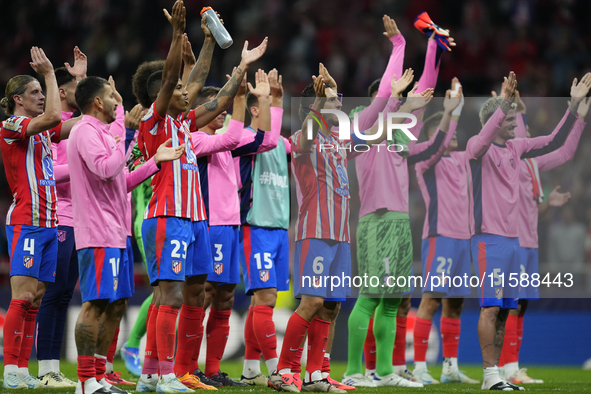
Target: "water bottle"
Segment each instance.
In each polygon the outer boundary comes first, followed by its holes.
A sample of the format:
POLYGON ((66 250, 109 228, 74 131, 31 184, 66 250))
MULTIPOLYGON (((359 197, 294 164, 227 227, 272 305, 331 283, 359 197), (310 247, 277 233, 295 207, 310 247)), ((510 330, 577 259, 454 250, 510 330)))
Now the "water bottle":
POLYGON ((218 44, 222 49, 227 49, 234 43, 230 35, 224 26, 221 22, 216 13, 211 7, 204 7, 201 12, 201 16, 206 15, 206 23, 214 38, 218 44))

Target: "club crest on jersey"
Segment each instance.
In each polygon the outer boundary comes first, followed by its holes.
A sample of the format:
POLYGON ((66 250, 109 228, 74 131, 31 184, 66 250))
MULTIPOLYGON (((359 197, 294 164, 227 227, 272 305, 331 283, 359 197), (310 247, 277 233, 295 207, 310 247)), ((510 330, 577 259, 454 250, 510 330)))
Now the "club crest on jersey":
POLYGON ((502 299, 503 297, 503 289, 501 288, 495 288, 495 297, 498 299, 502 299))
POLYGON ((261 270, 259 273, 260 280, 264 282, 267 282, 269 279, 269 271, 267 270, 261 270))
POLYGON ((348 178, 347 171, 344 166, 345 165, 339 164, 335 166, 335 168, 339 181, 340 187, 334 188, 335 192, 339 194, 344 196, 349 195, 348 184, 348 178))
POLYGON ((67 237, 67 232, 63 230, 58 230, 58 241, 61 242, 65 242, 67 237))
POLYGON ((182 261, 178 260, 174 260, 173 259, 172 264, 173 273, 174 271, 176 275, 177 274, 181 271, 182 267, 182 261))
POLYGON ((33 265, 33 256, 24 256, 23 258, 23 262, 24 266, 28 269, 32 267, 33 265))
POLYGON ((113 278, 113 290, 115 290, 116 291, 118 287, 118 278, 113 278))
POLYGON ((214 270, 217 275, 221 275, 223 271, 223 263, 215 263, 214 266, 214 270))
POLYGON ((43 170, 46 175, 51 178, 54 176, 53 165, 51 157, 47 156, 43 158, 42 162, 43 170))
POLYGON ((511 167, 514 169, 516 168, 515 161, 512 157, 510 160, 511 167))
POLYGON ((314 288, 318 288, 322 286, 322 277, 318 276, 314 276, 313 279, 313 283, 312 283, 314 288))

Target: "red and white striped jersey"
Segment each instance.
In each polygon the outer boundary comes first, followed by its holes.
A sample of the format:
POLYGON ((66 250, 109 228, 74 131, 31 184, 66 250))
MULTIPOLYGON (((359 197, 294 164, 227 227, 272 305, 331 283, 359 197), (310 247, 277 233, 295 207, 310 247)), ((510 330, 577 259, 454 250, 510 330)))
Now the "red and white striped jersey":
POLYGON ((195 221, 206 220, 206 214, 200 187, 199 171, 188 128, 186 122, 182 120, 182 114, 176 120, 167 114, 164 119, 156 110, 154 102, 141 122, 138 145, 146 161, 155 155, 158 147, 172 137, 171 146, 175 147, 185 143, 185 153, 177 160, 161 163, 161 170, 154 175, 151 184, 153 193, 144 215, 144 219, 166 216, 185 218, 195 221))
POLYGON ((302 152, 298 142, 302 134, 301 130, 291 136, 292 156, 292 164, 298 192, 299 211, 296 227, 296 240, 311 239, 329 239, 348 243, 350 239, 349 230, 349 201, 350 197, 347 167, 347 157, 352 144, 351 140, 339 140, 337 132, 332 132, 329 136, 325 136, 319 132, 317 138, 308 152, 302 152), (330 145, 332 149, 324 149, 330 145))
POLYGON ((7 178, 13 197, 13 202, 7 214, 6 225, 27 225, 50 228, 57 227, 57 195, 53 167, 52 142, 60 142, 61 122, 57 127, 29 137, 26 136, 27 127, 32 118, 12 116, 0 124, 0 147, 3 158, 7 178))

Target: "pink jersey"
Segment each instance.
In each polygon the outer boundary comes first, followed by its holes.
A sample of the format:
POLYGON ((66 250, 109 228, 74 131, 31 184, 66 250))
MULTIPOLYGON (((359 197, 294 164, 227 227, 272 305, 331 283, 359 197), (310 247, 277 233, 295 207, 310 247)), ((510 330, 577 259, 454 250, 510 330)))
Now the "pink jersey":
MULTIPOLYGON (((519 238, 520 246, 528 248, 538 248, 538 203, 534 198, 532 176, 523 160, 520 162, 519 186, 519 238)), ((578 119, 574 124, 573 128, 562 147, 550 153, 537 157, 533 159, 537 164, 539 172, 549 171, 565 163, 573 158, 579 141, 586 123, 578 119)))
POLYGON ((126 248, 128 209, 128 193, 147 178, 158 170, 153 158, 128 175, 124 169, 126 161, 132 150, 124 151, 124 140, 117 143, 114 137, 124 132, 124 108, 118 105, 116 121, 111 124, 104 124, 93 116, 86 115, 73 127, 67 150, 70 168, 71 190, 75 238, 77 250, 92 247, 126 248))
POLYGON ((576 118, 567 111, 561 122, 551 135, 533 138, 517 138, 507 141, 505 145, 498 145, 493 142, 506 116, 499 107, 483 128, 481 132, 469 140, 466 149, 471 181, 471 214, 473 229, 473 234, 487 233, 511 238, 518 237, 518 221, 514 219, 518 213, 520 159, 536 157, 556 150, 563 144, 576 118))
MULTIPOLYGON (((435 156, 429 160, 417 163, 415 169, 418 182, 426 207, 426 212, 422 238, 425 239, 432 236, 443 236, 456 239, 471 239, 469 216, 469 200, 466 165, 465 152, 451 152, 451 155, 435 156)), ((457 127, 456 122, 451 122, 449 130, 443 144, 447 148, 457 127)))
POLYGON ((21 116, 11 116, 0 124, 0 148, 4 161, 6 175, 13 197, 13 202, 7 214, 6 225, 27 225, 50 228, 56 227, 58 223, 56 181, 54 176, 52 151, 51 142, 58 143, 60 139, 62 122, 57 127, 29 137, 26 136, 27 127, 32 118, 21 116))
POLYGON ((185 153, 178 159, 170 162, 162 163, 162 169, 153 178, 151 183, 153 194, 144 215, 144 219, 165 216, 170 216, 189 219, 195 221, 206 220, 206 214, 199 184, 199 173, 189 131, 185 121, 181 121, 181 114, 178 119, 174 119, 167 113, 164 119, 156 110, 156 103, 153 103, 142 120, 138 140, 138 146, 146 160, 153 157, 160 145, 172 137, 172 146, 179 146, 185 144, 185 153))
MULTIPOLYGON (((268 132, 258 130, 256 134, 243 132, 244 123, 231 119, 227 132, 223 134, 217 134, 211 135, 202 131, 193 131, 191 135, 199 170, 204 201, 210 226, 229 225, 240 225, 240 211, 236 171, 234 161, 235 157, 259 153, 273 149, 277 144, 280 129, 268 132)), ((195 126, 191 126, 192 131, 195 126)))
MULTIPOLYGON (((56 186, 58 201, 57 213, 60 226, 66 226, 73 227, 73 219, 71 201, 71 196, 67 155, 67 151, 68 139, 60 141, 59 143, 52 143, 53 163, 54 173, 57 185, 56 186)), ((62 122, 72 118, 73 114, 72 112, 66 112, 62 111, 62 122)))

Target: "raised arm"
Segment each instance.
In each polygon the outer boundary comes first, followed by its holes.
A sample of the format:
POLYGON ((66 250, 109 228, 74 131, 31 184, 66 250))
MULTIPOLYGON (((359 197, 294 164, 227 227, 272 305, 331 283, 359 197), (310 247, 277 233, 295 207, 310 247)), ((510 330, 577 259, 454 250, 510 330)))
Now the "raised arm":
POLYGON ((359 113, 358 118, 359 130, 363 131, 369 129, 374 125, 379 114, 385 107, 388 102, 387 98, 391 96, 392 89, 390 80, 396 75, 401 76, 403 73, 403 66, 405 46, 406 42, 399 30, 394 20, 385 14, 383 20, 385 32, 383 33, 391 42, 393 46, 387 66, 381 79, 376 97, 369 106, 365 108, 359 113))
MULTIPOLYGON (((308 152, 312 146, 317 137, 320 126, 315 122, 312 116, 307 115, 303 122, 301 130, 301 135, 297 141, 299 148, 302 152, 308 152), (311 130, 308 130, 308 125, 311 125, 311 130)), ((331 89, 326 86, 322 74, 317 77, 313 76, 314 84, 314 89, 316 94, 316 98, 311 108, 302 108, 303 111, 319 113, 326 103, 327 97, 326 90, 331 89)))
POLYGON ((168 111, 169 104, 175 89, 178 83, 181 67, 182 56, 183 34, 186 24, 185 17, 186 11, 182 0, 177 0, 173 6, 172 11, 172 17, 165 8, 164 13, 166 17, 171 24, 173 29, 173 33, 171 45, 162 72, 162 81, 155 108, 158 115, 164 118, 168 111))
POLYGON ((579 119, 575 121, 572 131, 569 134, 564 144, 558 149, 548 154, 536 157, 536 161, 540 172, 549 171, 571 160, 574 156, 581 136, 586 124, 584 121, 588 111, 591 98, 581 101, 578 112, 579 119))
POLYGON ((180 158, 184 152, 185 144, 175 147, 169 147, 173 139, 168 139, 167 141, 160 145, 156 153, 152 158, 132 172, 127 174, 126 178, 127 190, 128 194, 130 192, 142 183, 148 178, 160 170, 160 164, 163 162, 172 161, 180 158))
POLYGON ((31 60, 30 65, 36 72, 44 77, 46 86, 45 99, 45 112, 41 115, 31 119, 26 128, 26 138, 38 134, 55 127, 61 123, 61 111, 59 93, 53 66, 41 48, 35 47, 31 47, 31 60))
POLYGON ((225 84, 214 99, 195 109, 195 117, 196 127, 200 128, 208 124, 222 112, 227 109, 234 98, 249 66, 263 55, 266 50, 268 40, 266 37, 259 46, 251 50, 248 50, 248 41, 245 42, 242 52, 242 59, 229 81, 225 84))
POLYGON ((86 78, 87 68, 87 56, 80 50, 78 46, 75 46, 73 52, 74 50, 74 64, 73 68, 67 61, 64 64, 67 70, 72 76, 74 76, 77 82, 85 78, 86 78))
POLYGON ((559 192, 561 187, 557 185, 550 194, 547 199, 544 203, 538 204, 538 218, 542 218, 549 211, 550 207, 560 207, 564 205, 569 200, 571 196, 570 192, 563 193, 559 192))
MULTIPOLYGON (((205 35, 204 43, 201 49, 196 64, 194 61, 195 58, 192 51, 190 42, 185 35, 185 43, 183 49, 183 57, 186 58, 185 63, 185 72, 190 71, 187 75, 187 79, 183 85, 187 87, 189 103, 192 106, 198 94, 203 87, 207 78, 210 68, 213 53, 215 45, 215 41, 211 33, 206 24, 206 15, 203 15, 201 22, 201 28, 205 35), (193 68, 188 70, 187 62, 193 60, 193 68)), ((185 74, 183 74, 183 78, 185 78, 185 74)))

